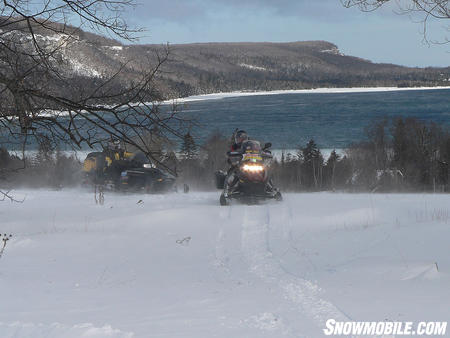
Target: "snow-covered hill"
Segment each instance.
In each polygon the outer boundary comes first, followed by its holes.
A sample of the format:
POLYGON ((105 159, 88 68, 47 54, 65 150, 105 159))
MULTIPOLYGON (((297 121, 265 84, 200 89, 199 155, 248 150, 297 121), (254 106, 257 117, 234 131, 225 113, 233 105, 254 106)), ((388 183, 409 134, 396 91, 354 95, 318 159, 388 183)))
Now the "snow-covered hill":
POLYGON ((70 26, 66 27, 53 23, 57 29, 47 29, 37 26, 33 37, 27 26, 5 24, 0 32, 0 42, 7 45, 12 44, 18 48, 32 54, 49 53, 49 64, 61 74, 74 81, 92 85, 114 76, 123 86, 140 80, 143 72, 153 69, 164 56, 168 47, 169 56, 156 77, 156 85, 163 97, 167 99, 219 92, 285 90, 325 87, 332 88, 341 87, 372 87, 391 86, 396 87, 445 86, 450 75, 450 68, 411 68, 390 64, 377 64, 367 60, 352 56, 344 55, 335 44, 325 41, 302 41, 282 43, 259 42, 174 44, 169 46, 136 44, 123 45, 117 41, 70 26))
POLYGON ((95 205, 93 192, 75 191, 18 191, 15 196, 27 195, 24 204, 0 202, 0 232, 14 234, 0 260, 0 288, 3 292, 0 304, 0 337, 7 337, 259 337, 321 337, 326 319, 385 321, 403 321, 448 320, 450 311, 448 239, 450 235, 450 195, 385 195, 316 193, 312 194, 286 194, 283 203, 269 203, 255 206, 239 205, 219 207, 217 193, 203 193, 159 195, 123 195, 106 193, 104 206, 95 205))

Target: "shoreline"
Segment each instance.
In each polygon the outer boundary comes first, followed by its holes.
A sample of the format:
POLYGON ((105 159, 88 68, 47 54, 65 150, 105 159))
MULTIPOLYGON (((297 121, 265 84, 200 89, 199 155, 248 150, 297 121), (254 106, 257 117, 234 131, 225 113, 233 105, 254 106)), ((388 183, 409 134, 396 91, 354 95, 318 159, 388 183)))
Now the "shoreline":
POLYGON ((309 89, 287 90, 259 91, 244 91, 222 92, 189 96, 162 101, 162 104, 182 103, 199 101, 212 100, 217 100, 227 98, 250 96, 261 96, 291 94, 309 94, 313 93, 322 94, 351 93, 362 93, 383 92, 406 91, 435 90, 450 90, 450 86, 440 86, 436 87, 407 87, 403 88, 393 87, 359 87, 337 88, 319 88, 309 89))

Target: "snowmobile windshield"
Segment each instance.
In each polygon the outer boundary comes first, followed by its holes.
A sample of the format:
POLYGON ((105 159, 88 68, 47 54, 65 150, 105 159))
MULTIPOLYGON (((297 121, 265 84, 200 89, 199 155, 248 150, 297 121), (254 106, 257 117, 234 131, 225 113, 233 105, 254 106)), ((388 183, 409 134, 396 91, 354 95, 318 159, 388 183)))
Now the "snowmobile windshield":
POLYGON ((248 142, 244 142, 242 147, 243 155, 242 161, 245 162, 258 162, 262 161, 261 152, 261 147, 259 142, 257 141, 246 141, 248 142))
POLYGON ((247 141, 242 144, 242 149, 244 153, 260 153, 261 151, 261 147, 259 142, 258 141, 250 140, 251 141, 247 141))

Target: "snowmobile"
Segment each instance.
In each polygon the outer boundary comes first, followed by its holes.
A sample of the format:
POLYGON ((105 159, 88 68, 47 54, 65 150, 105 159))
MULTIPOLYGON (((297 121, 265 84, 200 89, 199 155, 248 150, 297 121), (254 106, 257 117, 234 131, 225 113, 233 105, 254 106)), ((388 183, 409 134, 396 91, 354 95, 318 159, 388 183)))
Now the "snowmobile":
POLYGON ((221 205, 228 205, 231 199, 239 199, 246 202, 254 202, 265 199, 274 199, 278 201, 282 201, 282 196, 279 190, 273 186, 269 173, 270 164, 273 158, 272 153, 268 150, 271 146, 271 143, 266 143, 262 149, 258 141, 249 140, 242 143, 242 151, 233 151, 227 153, 231 167, 227 174, 222 171, 215 172, 216 180, 216 187, 223 190, 219 200, 221 205))
MULTIPOLYGON (((176 191, 176 185, 175 187, 176 178, 171 174, 150 164, 145 154, 140 152, 136 153, 122 152, 104 150, 103 152, 93 152, 88 154, 84 162, 83 169, 84 176, 83 185, 103 185, 107 190, 130 191, 143 191, 150 193, 176 191)), ((184 191, 187 192, 188 188, 185 184, 184 191)))
POLYGON ((83 185, 105 185, 105 186, 113 189, 115 185, 119 182, 121 172, 127 168, 141 166, 146 160, 145 155, 144 158, 138 154, 127 152, 115 152, 104 150, 101 152, 93 152, 89 153, 84 161, 82 170, 83 172, 83 185))
POLYGON ((157 193, 171 191, 176 191, 176 185, 175 187, 176 178, 171 174, 148 164, 144 164, 141 168, 133 168, 122 171, 120 179, 120 183, 118 189, 124 191, 143 191, 147 193, 157 193))

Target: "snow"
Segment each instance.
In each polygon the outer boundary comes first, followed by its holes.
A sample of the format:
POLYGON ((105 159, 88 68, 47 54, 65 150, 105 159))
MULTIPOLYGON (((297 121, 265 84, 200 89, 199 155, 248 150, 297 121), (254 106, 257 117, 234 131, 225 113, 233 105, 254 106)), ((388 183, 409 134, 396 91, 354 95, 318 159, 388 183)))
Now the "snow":
POLYGON ((112 338, 132 338, 134 333, 128 333, 115 329, 108 325, 101 327, 95 327, 89 323, 78 324, 70 327, 58 323, 54 323, 47 325, 41 324, 14 322, 15 323, 8 324, 0 323, 0 331, 2 337, 9 337, 32 338, 39 337, 54 338, 58 338, 62 337, 67 338, 92 337, 99 338, 107 337, 112 338))
POLYGON ((345 56, 345 54, 341 53, 339 49, 336 47, 333 48, 320 51, 323 53, 333 54, 336 55, 345 56))
POLYGON ((78 39, 77 36, 70 35, 63 33, 57 33, 50 35, 44 35, 36 33, 32 34, 28 32, 24 32, 17 30, 13 30, 5 32, 2 30, 0 30, 0 41, 4 41, 6 37, 8 40, 12 38, 18 38, 18 41, 31 43, 34 38, 38 43, 44 44, 40 47, 49 48, 54 48, 52 49, 63 47, 70 41, 78 39))
MULTIPOLYGON (((30 44, 33 37, 39 42, 43 44, 41 47, 58 50, 61 55, 69 64, 72 70, 79 75, 100 78, 102 74, 91 66, 78 60, 72 56, 68 54, 67 43, 77 41, 79 37, 62 33, 58 33, 50 35, 46 35, 26 33, 15 30, 1 34, 0 30, 0 41, 3 41, 5 37, 14 36, 18 36, 20 41, 27 40, 30 44)), ((112 49, 121 49, 121 46, 113 46, 112 49)))
POLYGON ((250 69, 255 70, 264 71, 268 70, 266 68, 258 66, 242 63, 240 63, 239 66, 250 69))
POLYGON ((35 34, 35 36, 36 36, 45 41, 45 40, 54 42, 58 42, 61 40, 71 40, 76 38, 77 37, 66 34, 62 33, 56 33, 58 34, 49 35, 45 35, 35 34))
POLYGON ((270 202, 252 206, 236 204, 226 207, 218 206, 218 192, 195 192, 187 194, 147 195, 106 193, 104 206, 94 204, 94 192, 81 190, 22 190, 13 192, 17 198, 26 197, 25 203, 0 202, 0 232, 14 235, 0 259, 0 288, 4 290, 0 307, 0 337, 251 337, 321 337, 326 319, 382 321, 447 321, 450 314, 448 239, 450 235, 450 194, 351 194, 331 193, 285 194, 283 203, 270 202))
POLYGON ((123 46, 106 46, 109 48, 113 50, 123 51, 121 50, 123 50, 123 46))
POLYGON ((77 60, 73 58, 67 58, 68 61, 73 71, 79 75, 99 78, 101 77, 101 73, 92 67, 77 60))

